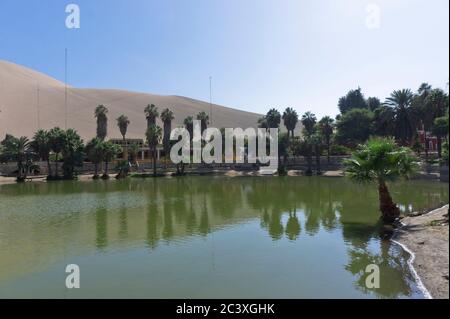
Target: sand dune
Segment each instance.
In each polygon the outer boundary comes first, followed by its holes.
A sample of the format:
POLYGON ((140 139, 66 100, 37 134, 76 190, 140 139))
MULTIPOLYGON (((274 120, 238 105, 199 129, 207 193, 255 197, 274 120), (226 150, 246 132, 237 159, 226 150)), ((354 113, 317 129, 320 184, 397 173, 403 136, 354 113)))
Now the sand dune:
MULTIPOLYGON (((12 63, 0 60, 0 139, 7 133, 17 136, 26 136, 31 137, 38 128, 48 129, 57 126, 65 128, 65 87, 63 83, 46 75, 12 63)), ((175 118, 173 126, 179 126, 187 116, 194 116, 201 111, 209 112, 210 107, 209 103, 179 96, 165 96, 120 90, 98 89, 80 89, 68 86, 68 107, 67 126, 76 129, 85 141, 95 136, 96 122, 94 116, 94 110, 97 105, 104 104, 109 108, 108 121, 108 138, 117 138, 121 136, 117 127, 115 119, 122 114, 128 115, 131 123, 126 137, 133 138, 143 138, 146 130, 146 121, 144 113, 144 109, 147 104, 155 104, 161 112, 166 106, 173 111, 175 118)), ((258 118, 262 115, 243 111, 214 104, 212 108, 212 127, 256 127, 258 118)))

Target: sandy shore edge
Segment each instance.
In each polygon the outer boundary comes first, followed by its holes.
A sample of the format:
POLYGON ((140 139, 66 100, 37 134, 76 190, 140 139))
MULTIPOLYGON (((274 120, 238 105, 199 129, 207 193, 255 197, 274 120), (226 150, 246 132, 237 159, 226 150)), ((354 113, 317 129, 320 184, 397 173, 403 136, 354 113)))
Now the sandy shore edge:
POLYGON ((448 280, 449 262, 449 226, 443 222, 448 211, 449 204, 431 211, 425 214, 417 216, 406 217, 401 220, 402 226, 396 230, 391 240, 403 248, 410 256, 408 264, 419 288, 427 299, 449 299, 449 284, 448 280))

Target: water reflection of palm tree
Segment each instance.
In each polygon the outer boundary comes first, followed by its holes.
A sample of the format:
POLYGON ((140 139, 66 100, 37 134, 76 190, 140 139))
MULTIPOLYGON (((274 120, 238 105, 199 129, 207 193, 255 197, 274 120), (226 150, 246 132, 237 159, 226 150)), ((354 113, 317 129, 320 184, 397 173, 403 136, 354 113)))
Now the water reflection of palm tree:
POLYGON ((107 230, 107 209, 102 207, 96 211, 96 245, 97 249, 102 250, 107 247, 108 243, 107 230))
POLYGON ((284 232, 284 228, 281 221, 281 212, 274 209, 271 213, 268 228, 269 235, 271 236, 273 240, 277 240, 281 239, 284 232))
POLYGON ((126 206, 124 206, 120 209, 119 216, 119 237, 123 239, 127 238, 128 236, 128 225, 127 210, 126 206))
POLYGON ((158 240, 158 208, 156 202, 152 200, 148 206, 147 219, 147 227, 146 242, 148 247, 152 249, 153 249, 157 246, 158 240))
POLYGON ((380 240, 380 254, 375 254, 367 248, 359 249, 351 249, 349 252, 349 262, 344 268, 356 277, 355 286, 366 294, 371 293, 380 298, 397 298, 403 296, 408 296, 412 297, 413 292, 414 280, 407 263, 407 259, 403 251, 389 242, 390 241, 380 240), (366 280, 369 273, 365 272, 367 266, 372 264, 379 266, 380 284, 379 288, 368 288, 366 285, 366 280))
POLYGON ((205 237, 211 231, 210 228, 209 218, 208 213, 206 200, 206 196, 203 196, 203 206, 200 218, 199 230, 200 234, 204 235, 205 237))
POLYGON ((162 237, 166 240, 168 241, 172 238, 174 234, 173 223, 173 214, 172 205, 169 198, 165 198, 163 202, 164 216, 163 214, 164 220, 164 224, 162 233, 162 237))
POLYGON ((301 227, 297 217, 295 209, 294 208, 293 212, 289 212, 289 217, 286 226, 285 232, 289 240, 293 241, 297 239, 300 234, 301 230, 301 227))

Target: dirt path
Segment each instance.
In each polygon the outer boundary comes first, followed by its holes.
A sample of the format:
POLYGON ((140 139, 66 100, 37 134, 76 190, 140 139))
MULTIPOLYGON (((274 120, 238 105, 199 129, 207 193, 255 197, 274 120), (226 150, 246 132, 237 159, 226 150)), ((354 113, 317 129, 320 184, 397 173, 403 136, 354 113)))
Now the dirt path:
POLYGON ((429 213, 414 217, 407 217, 402 219, 403 227, 398 230, 393 239, 401 244, 411 251, 414 259, 413 266, 423 284, 430 293, 432 298, 443 299, 449 299, 449 232, 448 217, 444 216, 448 213, 449 204, 429 213))

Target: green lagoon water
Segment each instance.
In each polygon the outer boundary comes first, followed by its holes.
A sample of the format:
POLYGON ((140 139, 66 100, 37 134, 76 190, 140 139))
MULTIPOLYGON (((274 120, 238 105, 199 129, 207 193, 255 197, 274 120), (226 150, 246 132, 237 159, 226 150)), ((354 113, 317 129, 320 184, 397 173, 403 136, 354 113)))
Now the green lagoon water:
MULTIPOLYGON (((305 177, 206 177, 195 177, 147 179, 132 179, 124 181, 65 182, 0 185, 0 298, 297 298, 423 298, 406 262, 410 256, 397 245, 382 237, 378 220, 376 187, 355 185, 343 178, 305 177), (79 264, 81 275, 81 288, 68 290, 65 285, 67 264, 79 264), (377 264, 380 268, 380 289, 368 289, 365 284, 367 264, 377 264)), ((403 211, 414 211, 438 206, 448 201, 448 185, 435 182, 411 181, 391 185, 392 195, 403 211)))

